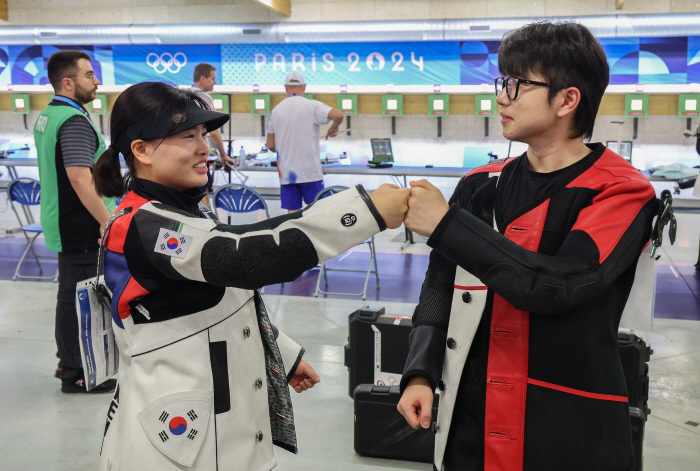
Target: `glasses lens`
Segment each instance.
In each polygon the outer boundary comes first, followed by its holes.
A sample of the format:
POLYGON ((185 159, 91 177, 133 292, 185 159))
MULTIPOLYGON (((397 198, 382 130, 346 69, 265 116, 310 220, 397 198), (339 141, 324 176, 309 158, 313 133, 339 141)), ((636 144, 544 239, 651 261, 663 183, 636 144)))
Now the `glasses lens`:
POLYGON ((497 95, 501 93, 503 89, 504 85, 504 79, 503 77, 499 77, 495 79, 496 95, 497 93, 497 95))
POLYGON ((507 90, 507 94, 510 99, 515 99, 516 92, 517 88, 517 79, 511 77, 507 79, 506 88, 507 90))

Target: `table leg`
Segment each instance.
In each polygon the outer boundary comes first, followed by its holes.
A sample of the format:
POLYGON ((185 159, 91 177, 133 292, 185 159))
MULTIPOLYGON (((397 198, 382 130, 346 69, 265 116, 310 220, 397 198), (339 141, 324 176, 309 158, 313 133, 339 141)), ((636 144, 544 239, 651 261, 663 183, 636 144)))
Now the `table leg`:
MULTIPOLYGON (((405 227, 405 239, 404 244, 414 244, 413 234, 409 229, 405 227)), ((407 184, 407 180, 406 175, 403 176, 404 187, 405 189, 408 185, 407 184)))

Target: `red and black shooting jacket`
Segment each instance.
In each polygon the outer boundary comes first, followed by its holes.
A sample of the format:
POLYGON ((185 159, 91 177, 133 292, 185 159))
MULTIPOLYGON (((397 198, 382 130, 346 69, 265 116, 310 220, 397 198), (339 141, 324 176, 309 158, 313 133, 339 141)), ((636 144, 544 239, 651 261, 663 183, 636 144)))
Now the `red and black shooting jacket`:
POLYGON ((434 249, 413 320, 409 354, 402 379, 402 391, 413 376, 425 377, 441 394, 436 427, 435 468, 451 470, 528 471, 621 471, 631 469, 633 462, 626 384, 617 349, 617 329, 633 283, 640 254, 649 241, 658 202, 648 179, 621 157, 599 144, 592 144, 589 156, 571 166, 564 177, 537 200, 516 202, 519 209, 504 221, 502 208, 514 203, 507 200, 509 179, 521 157, 477 168, 460 181, 450 201, 451 207, 427 242, 434 249))

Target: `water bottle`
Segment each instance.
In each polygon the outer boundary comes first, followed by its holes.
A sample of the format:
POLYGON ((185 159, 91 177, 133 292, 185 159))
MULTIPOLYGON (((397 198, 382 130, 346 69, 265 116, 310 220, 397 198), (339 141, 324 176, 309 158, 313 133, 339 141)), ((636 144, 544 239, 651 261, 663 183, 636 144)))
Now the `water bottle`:
POLYGON ((241 148, 239 152, 239 164, 244 163, 245 161, 246 154, 243 146, 241 146, 241 148))

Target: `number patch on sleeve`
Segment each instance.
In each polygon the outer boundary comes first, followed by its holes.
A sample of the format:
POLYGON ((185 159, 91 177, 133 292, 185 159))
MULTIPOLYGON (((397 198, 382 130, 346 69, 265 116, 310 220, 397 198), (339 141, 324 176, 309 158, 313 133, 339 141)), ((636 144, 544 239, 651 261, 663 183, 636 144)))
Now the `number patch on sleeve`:
POLYGON ((352 226, 356 223, 357 219, 356 215, 351 213, 349 213, 344 215, 341 219, 341 223, 346 227, 352 226))

